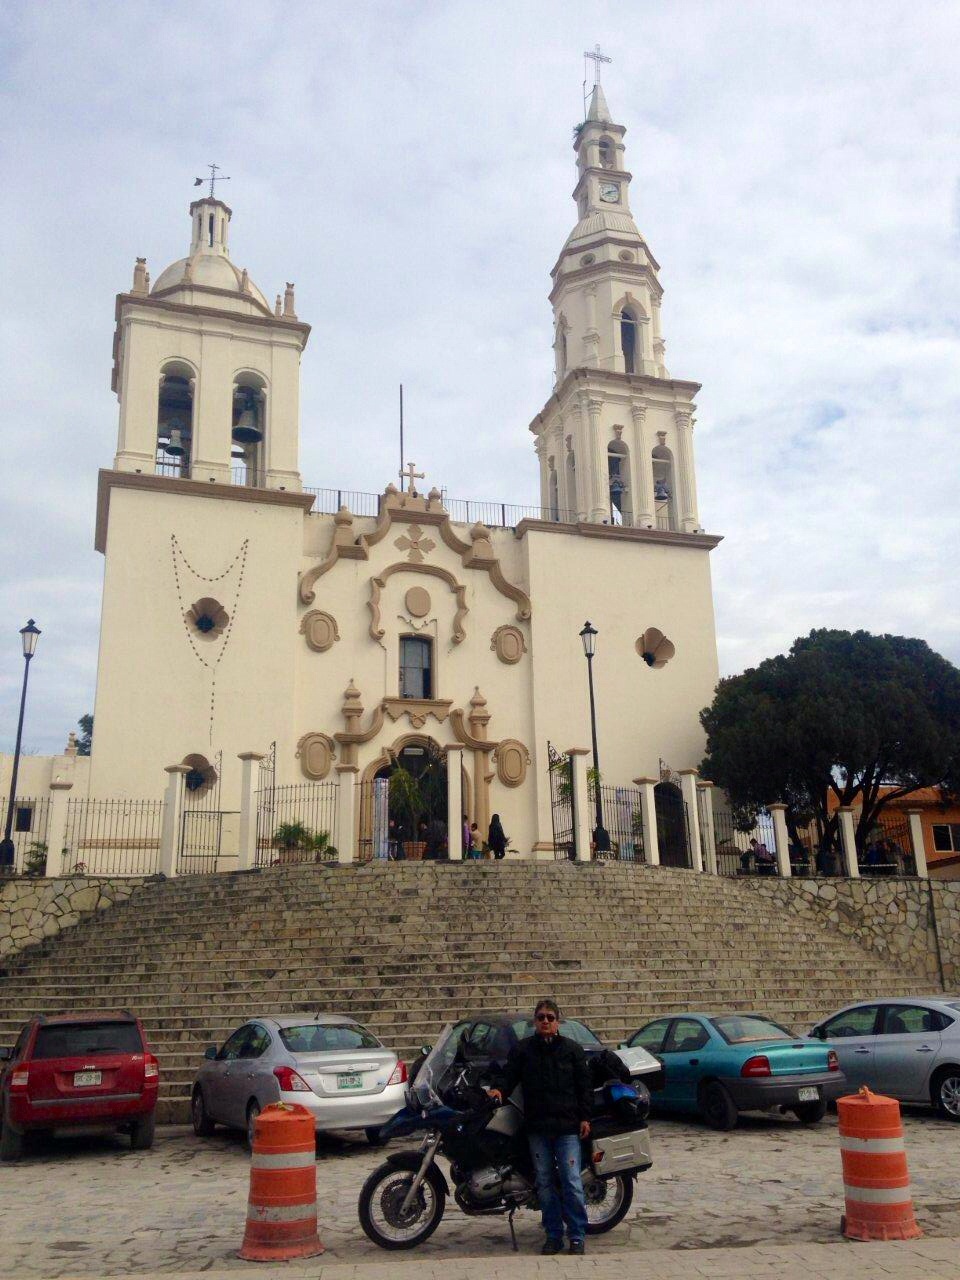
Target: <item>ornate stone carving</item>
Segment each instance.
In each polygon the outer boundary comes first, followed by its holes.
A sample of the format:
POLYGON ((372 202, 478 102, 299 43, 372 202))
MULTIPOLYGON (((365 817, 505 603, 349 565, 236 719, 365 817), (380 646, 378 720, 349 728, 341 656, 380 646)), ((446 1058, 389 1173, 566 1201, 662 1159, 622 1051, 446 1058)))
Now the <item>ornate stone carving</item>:
POLYGON ((406 714, 414 728, 421 729, 430 715, 441 724, 447 718, 453 700, 402 698, 385 697, 381 704, 383 710, 394 722, 406 714))
POLYGON ((408 613, 414 618, 424 618, 431 610, 431 599, 429 593, 425 588, 417 586, 409 589, 405 595, 404 602, 408 613))
POLYGON ((526 651, 525 637, 519 628, 510 624, 506 624, 497 628, 491 638, 491 648, 501 662, 511 665, 518 663, 526 651))
POLYGON ((311 610, 302 618, 299 630, 304 636, 308 647, 317 652, 327 652, 340 637, 337 622, 330 614, 317 610, 311 610))
POLYGON ((521 786, 524 782, 530 762, 530 755, 524 744, 514 739, 505 739, 500 741, 494 753, 494 759, 499 780, 503 785, 512 788, 521 786))
POLYGON ((408 533, 396 539, 394 545, 401 551, 407 550, 407 560, 416 563, 422 563, 429 552, 435 549, 436 543, 424 534, 424 532, 418 524, 411 524, 408 529, 408 533))
POLYGON ((450 571, 438 566, 399 562, 386 567, 379 575, 371 580, 371 595, 368 605, 371 612, 370 635, 378 644, 382 641, 385 631, 381 625, 381 612, 380 603, 382 590, 390 577, 399 572, 415 572, 437 577, 446 582, 454 593, 457 601, 457 608, 452 627, 452 639, 454 644, 460 644, 467 636, 462 624, 468 610, 465 601, 465 589, 450 571))
POLYGON ((229 615, 220 602, 213 598, 205 597, 195 602, 185 613, 185 620, 195 635, 204 640, 212 640, 221 635, 229 624, 229 615))
POLYGON ((335 756, 335 743, 330 737, 322 733, 313 732, 305 735, 298 741, 296 754, 300 762, 301 771, 305 777, 313 781, 323 780, 330 772, 335 756))
POLYGON ((676 654, 675 646, 659 629, 650 627, 636 640, 636 650, 648 665, 654 669, 661 669, 676 654))

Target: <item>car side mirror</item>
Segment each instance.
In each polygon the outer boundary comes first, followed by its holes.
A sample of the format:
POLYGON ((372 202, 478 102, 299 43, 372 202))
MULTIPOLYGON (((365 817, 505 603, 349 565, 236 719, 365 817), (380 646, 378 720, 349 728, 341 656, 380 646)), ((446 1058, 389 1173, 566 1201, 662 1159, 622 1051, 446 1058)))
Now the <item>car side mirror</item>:
POLYGON ((208 1060, 212 1060, 216 1059, 218 1051, 216 1045, 209 1045, 204 1052, 204 1058, 208 1060))
POLYGON ((420 1052, 423 1057, 426 1057, 432 1050, 433 1046, 429 1045, 421 1045, 420 1052))
POLYGON ((825 1040, 826 1036, 825 1029, 821 1026, 812 1029, 811 1035, 821 1040, 825 1040))
POLYGON ((14 1052, 14 1046, 2 1046, 0 1049, 0 1061, 7 1061, 13 1058, 14 1052))

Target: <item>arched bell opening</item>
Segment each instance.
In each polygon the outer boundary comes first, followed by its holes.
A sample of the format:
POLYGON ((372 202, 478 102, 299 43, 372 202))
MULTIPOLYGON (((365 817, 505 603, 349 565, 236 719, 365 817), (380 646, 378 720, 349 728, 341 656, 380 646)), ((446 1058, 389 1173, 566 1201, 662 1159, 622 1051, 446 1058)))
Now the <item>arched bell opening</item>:
POLYGON ((194 419, 193 386, 194 370, 183 362, 169 362, 161 371, 158 390, 157 433, 155 467, 156 473, 186 478, 190 476, 194 419))
POLYGON ((566 453, 565 465, 566 473, 567 509, 571 514, 571 520, 579 519, 579 507, 577 493, 576 470, 576 461, 574 452, 570 450, 566 453))
POLYGON ((624 371, 630 375, 639 371, 639 329, 637 316, 631 308, 625 306, 620 313, 620 331, 621 347, 624 363, 624 371))
POLYGON ((600 166, 605 169, 611 169, 615 168, 615 145, 612 139, 606 135, 600 138, 599 147, 599 156, 600 166))
POLYGON ((652 449, 652 460, 655 520, 657 529, 668 530, 677 530, 676 512, 675 479, 673 455, 665 445, 661 444, 652 449))
POLYGON ((607 455, 610 520, 612 524, 629 527, 633 525, 633 518, 630 489, 629 447, 621 440, 614 440, 608 446, 607 455))
POLYGON ((266 382, 261 376, 252 372, 238 374, 234 381, 232 402, 231 461, 234 484, 262 487, 265 481, 266 382))
POLYGON ((549 517, 551 521, 558 522, 560 518, 559 489, 558 478, 555 468, 555 460, 552 456, 549 460, 549 517))

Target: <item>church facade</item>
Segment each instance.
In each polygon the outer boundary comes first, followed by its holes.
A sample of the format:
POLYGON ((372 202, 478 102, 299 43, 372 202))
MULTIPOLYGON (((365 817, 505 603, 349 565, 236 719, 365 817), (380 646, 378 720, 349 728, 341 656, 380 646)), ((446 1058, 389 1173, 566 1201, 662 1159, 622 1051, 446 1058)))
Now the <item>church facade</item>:
POLYGON ((231 210, 212 194, 191 204, 191 249, 150 283, 144 260, 137 260, 131 290, 117 297, 113 379, 120 406, 117 456, 99 476, 96 540, 105 568, 90 796, 159 796, 166 766, 185 762, 210 785, 215 774, 223 810, 238 810, 243 754, 273 752, 277 783, 356 785, 352 832, 339 831, 340 847, 362 852, 371 839, 370 788, 401 765, 415 773, 427 757, 459 773, 461 810, 483 830, 498 812, 514 849, 525 855, 553 856, 547 746, 583 749, 591 744, 587 673, 579 632, 587 618, 599 632, 594 667, 601 774, 612 785, 696 766, 704 750, 698 712, 711 701, 718 676, 709 555, 720 539, 703 531, 697 507, 693 443, 696 384, 671 377, 666 369, 658 266, 630 214, 623 126, 613 123, 599 84, 575 139, 577 221, 553 269, 554 387, 529 427, 539 471, 539 504, 522 515, 478 506, 487 523, 445 507, 440 489, 418 481, 413 467, 361 510, 330 509, 303 486, 299 465, 299 368, 308 351, 309 326, 297 316, 292 285, 272 304, 229 255, 231 210))

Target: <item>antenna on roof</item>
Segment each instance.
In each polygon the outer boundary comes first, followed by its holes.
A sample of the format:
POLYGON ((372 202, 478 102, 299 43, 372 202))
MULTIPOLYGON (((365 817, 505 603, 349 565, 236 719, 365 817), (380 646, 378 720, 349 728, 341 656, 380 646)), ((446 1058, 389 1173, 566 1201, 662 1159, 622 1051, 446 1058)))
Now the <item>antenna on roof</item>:
POLYGON ((404 476, 404 415, 403 392, 403 385, 400 383, 399 392, 399 422, 400 444, 400 464, 399 473, 401 484, 401 491, 403 486, 404 476))

